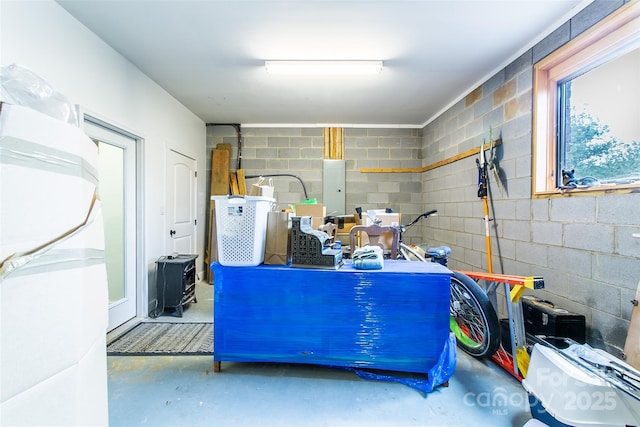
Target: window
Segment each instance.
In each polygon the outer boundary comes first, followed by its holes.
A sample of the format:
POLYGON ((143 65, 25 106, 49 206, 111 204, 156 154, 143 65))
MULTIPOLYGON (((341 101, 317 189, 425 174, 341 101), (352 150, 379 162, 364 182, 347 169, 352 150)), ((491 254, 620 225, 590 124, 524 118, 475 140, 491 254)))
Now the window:
POLYGON ((533 196, 542 197, 561 192, 580 193, 630 191, 640 191, 640 77, 640 2, 633 2, 619 9, 592 28, 534 65, 533 154, 533 196))

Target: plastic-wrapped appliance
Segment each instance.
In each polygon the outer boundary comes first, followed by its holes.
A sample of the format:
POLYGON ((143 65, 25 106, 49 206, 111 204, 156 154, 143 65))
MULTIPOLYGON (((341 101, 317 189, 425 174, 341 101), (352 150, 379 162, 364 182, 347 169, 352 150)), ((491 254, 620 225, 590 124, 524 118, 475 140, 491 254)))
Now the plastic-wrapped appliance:
POLYGON ((605 351, 593 348, 586 344, 580 344, 568 338, 546 338, 534 344, 527 375, 522 384, 528 393, 532 417, 550 426, 640 426, 640 372, 605 351))

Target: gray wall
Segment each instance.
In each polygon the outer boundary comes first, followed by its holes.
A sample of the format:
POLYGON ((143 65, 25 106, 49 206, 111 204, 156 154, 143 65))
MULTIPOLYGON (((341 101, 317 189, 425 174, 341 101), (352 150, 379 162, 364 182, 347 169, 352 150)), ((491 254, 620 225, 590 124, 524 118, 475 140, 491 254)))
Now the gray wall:
MULTIPOLYGON (((490 173, 492 201, 492 246, 494 271, 520 275, 542 275, 547 289, 530 293, 586 316, 589 343, 617 354, 624 345, 630 317, 631 305, 640 276, 640 239, 633 239, 631 234, 640 232, 640 194, 631 194, 531 199, 532 115, 532 68, 534 63, 559 47, 623 4, 623 1, 596 1, 571 20, 495 75, 423 129, 423 157, 426 165, 482 144, 483 139, 489 141, 489 128, 493 129, 493 136, 502 135, 503 146, 498 150, 501 157, 499 164, 506 177, 506 187, 498 188, 498 180, 490 173)), ((424 239, 451 246, 453 250, 452 268, 486 271, 487 265, 482 203, 476 194, 477 170, 473 156, 423 174, 424 205, 438 208, 440 213, 425 231, 424 239)))
MULTIPOLYGON (((421 173, 361 173, 360 168, 405 168, 422 166, 422 135, 420 129, 395 128, 347 128, 345 140, 346 179, 346 214, 353 214, 358 206, 364 210, 388 208, 401 213, 403 222, 422 212, 422 190, 421 173)), ((242 166, 247 176, 284 173, 294 174, 304 182, 309 197, 322 202, 323 150, 323 128, 275 127, 271 128, 242 128, 242 166)), ((284 208, 291 204, 299 203, 305 199, 301 184, 293 178, 273 178, 278 206, 284 208)), ((220 143, 230 143, 233 149, 231 169, 235 170, 237 163, 237 134, 233 126, 209 126, 207 132, 207 151, 210 158, 213 147, 220 143)), ((419 242, 420 229, 416 228, 412 233, 407 233, 407 241, 419 242)), ((247 180, 248 186, 257 180, 247 180)))

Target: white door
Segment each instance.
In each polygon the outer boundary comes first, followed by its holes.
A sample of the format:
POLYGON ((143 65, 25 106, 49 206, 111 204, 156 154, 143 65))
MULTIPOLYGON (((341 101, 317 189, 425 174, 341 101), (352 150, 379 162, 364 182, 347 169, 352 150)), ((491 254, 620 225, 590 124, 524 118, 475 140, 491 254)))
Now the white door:
POLYGON ((136 278, 136 255, 138 250, 136 236, 136 175, 136 139, 114 130, 90 121, 85 116, 84 129, 99 147, 99 194, 102 204, 102 210, 105 226, 105 259, 109 292, 109 317, 108 332, 136 316, 136 301, 137 297, 136 278))
POLYGON ((196 227, 196 160, 169 149, 167 160, 167 170, 168 174, 167 181, 167 222, 168 254, 192 254, 196 253, 195 231, 196 227))

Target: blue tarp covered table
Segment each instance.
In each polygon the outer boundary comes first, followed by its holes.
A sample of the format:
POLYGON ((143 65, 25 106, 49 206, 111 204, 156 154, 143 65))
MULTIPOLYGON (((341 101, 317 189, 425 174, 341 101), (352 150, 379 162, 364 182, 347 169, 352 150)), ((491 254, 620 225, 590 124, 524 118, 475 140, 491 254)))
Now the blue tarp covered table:
POLYGON ((427 373, 437 365, 449 339, 450 270, 436 263, 386 260, 382 270, 355 270, 349 262, 337 270, 329 269, 298 268, 287 266, 262 265, 255 267, 231 267, 213 263, 211 267, 214 275, 214 363, 218 371, 222 361, 301 363, 422 373, 427 373))

